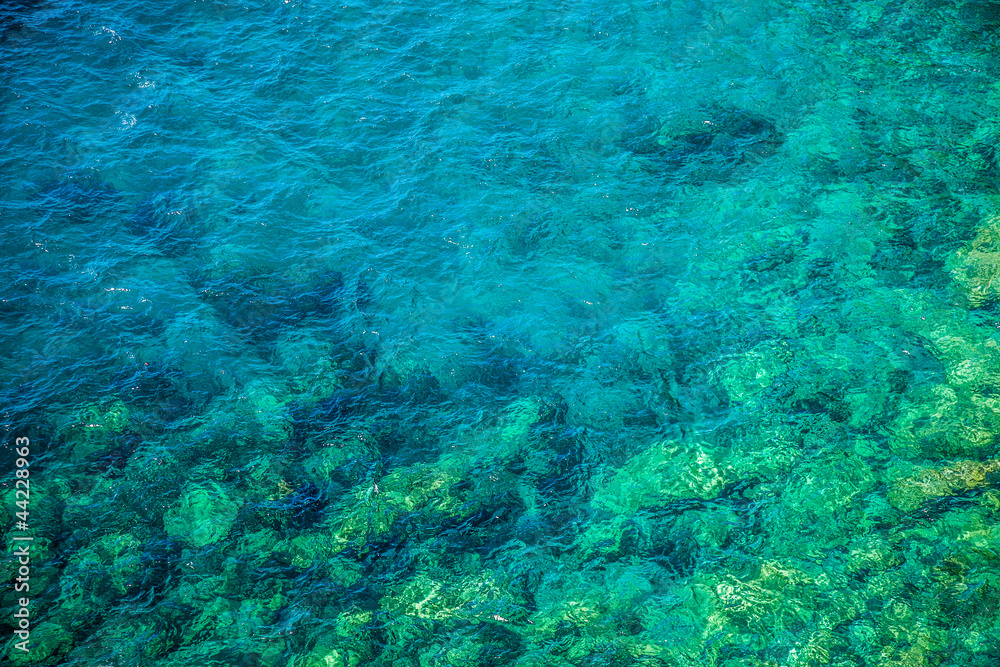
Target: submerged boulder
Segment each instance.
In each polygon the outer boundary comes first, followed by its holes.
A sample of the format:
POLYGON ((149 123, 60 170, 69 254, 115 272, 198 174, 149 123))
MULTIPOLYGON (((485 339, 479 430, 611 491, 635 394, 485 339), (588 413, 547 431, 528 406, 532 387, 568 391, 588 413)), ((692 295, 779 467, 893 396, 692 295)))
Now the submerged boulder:
POLYGON ((996 483, 1000 476, 1000 461, 982 461, 960 460, 941 467, 931 467, 919 469, 908 475, 902 476, 891 482, 888 497, 893 506, 904 511, 916 510, 924 502, 969 491, 996 483))
POLYGON ((735 475, 727 464, 717 460, 715 455, 703 444, 689 444, 667 441, 658 443, 634 456, 617 471, 607 476, 595 492, 593 502, 596 507, 615 513, 631 513, 641 509, 654 508, 670 501, 684 498, 699 499, 710 499, 719 496, 727 483, 735 480, 735 475))
POLYGON ((180 505, 167 511, 164 517, 165 529, 169 536, 195 548, 199 548, 213 544, 223 539, 229 532, 236 520, 239 504, 230 499, 220 485, 212 482, 204 485, 189 487, 182 497, 180 505))
POLYGON ((987 306, 1000 299, 1000 215, 994 215, 989 218, 973 240, 954 254, 949 263, 953 278, 965 291, 970 307, 977 308, 987 306))

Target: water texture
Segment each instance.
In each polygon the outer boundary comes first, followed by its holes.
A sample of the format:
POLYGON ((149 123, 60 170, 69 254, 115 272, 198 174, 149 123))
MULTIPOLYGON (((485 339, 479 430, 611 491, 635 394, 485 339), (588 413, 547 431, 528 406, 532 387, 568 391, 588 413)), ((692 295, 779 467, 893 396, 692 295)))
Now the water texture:
POLYGON ((984 0, 490 2, 19 0, 0 11, 2 262, 0 375, 5 553, 31 534, 30 653, 17 648, 16 559, 6 559, 1 621, 8 665, 333 666, 992 667, 1000 653, 1000 34, 1000 3, 984 0), (15 525, 15 437, 31 439, 29 529, 15 525))

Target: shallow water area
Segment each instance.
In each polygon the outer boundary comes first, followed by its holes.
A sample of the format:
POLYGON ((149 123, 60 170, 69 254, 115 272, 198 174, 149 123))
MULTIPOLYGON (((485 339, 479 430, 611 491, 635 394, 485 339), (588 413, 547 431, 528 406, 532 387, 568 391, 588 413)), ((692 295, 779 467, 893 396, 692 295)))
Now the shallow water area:
POLYGON ((0 10, 3 231, 0 379, 10 584, 2 590, 7 662, 28 665, 446 666, 451 665, 992 667, 1000 650, 1000 465, 996 459, 1000 419, 1000 10, 996 2, 644 2, 603 4, 206 2, 20 0, 0 10), (30 544, 29 588, 17 589, 16 549, 30 544), (28 608, 27 636, 14 613, 28 608))

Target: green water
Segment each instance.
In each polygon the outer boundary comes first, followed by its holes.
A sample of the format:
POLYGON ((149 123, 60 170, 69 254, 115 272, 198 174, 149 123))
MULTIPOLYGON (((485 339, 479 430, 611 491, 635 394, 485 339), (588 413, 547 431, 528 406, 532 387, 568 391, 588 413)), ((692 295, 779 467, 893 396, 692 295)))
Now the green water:
POLYGON ((1000 655, 1000 195, 1000 4, 984 1, 522 3, 180 2, 21 0, 0 10, 0 188, 3 194, 0 380, 6 565, 0 620, 10 665, 335 666, 993 667, 1000 655), (18 547, 30 544, 30 589, 18 589, 18 547), (27 598, 29 639, 15 634, 27 598), (30 499, 17 495, 17 475, 30 481, 30 499))

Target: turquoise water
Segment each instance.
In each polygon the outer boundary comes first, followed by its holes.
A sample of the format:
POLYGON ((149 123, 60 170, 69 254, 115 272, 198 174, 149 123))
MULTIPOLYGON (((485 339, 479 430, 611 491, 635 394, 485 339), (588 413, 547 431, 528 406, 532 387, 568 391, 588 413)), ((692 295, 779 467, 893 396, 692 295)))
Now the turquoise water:
POLYGON ((670 667, 992 667, 1000 647, 1000 176, 1000 4, 984 1, 509 3, 174 2, 22 0, 2 10, 2 393, 5 535, 8 554, 31 535, 29 652, 17 647, 14 584, 1 591, 9 664, 346 666, 655 665, 670 667), (17 524, 15 438, 29 438, 30 511, 27 530, 17 524))

